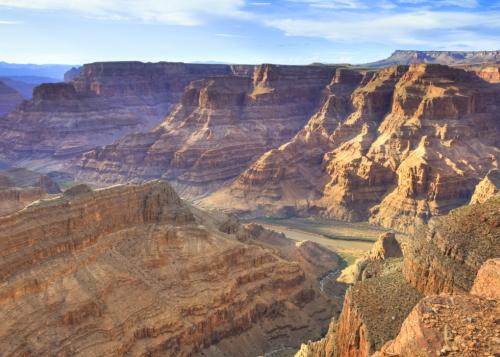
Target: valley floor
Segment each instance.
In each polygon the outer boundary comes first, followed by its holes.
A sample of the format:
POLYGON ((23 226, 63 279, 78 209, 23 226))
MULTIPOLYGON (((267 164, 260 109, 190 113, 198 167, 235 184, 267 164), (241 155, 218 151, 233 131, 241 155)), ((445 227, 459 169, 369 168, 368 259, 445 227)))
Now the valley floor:
POLYGON ((309 240, 322 245, 338 253, 350 264, 367 252, 371 249, 373 244, 381 233, 388 231, 386 229, 366 223, 351 223, 328 219, 318 218, 298 218, 298 217, 282 219, 264 217, 251 220, 269 229, 284 233, 288 237, 298 241, 309 240))

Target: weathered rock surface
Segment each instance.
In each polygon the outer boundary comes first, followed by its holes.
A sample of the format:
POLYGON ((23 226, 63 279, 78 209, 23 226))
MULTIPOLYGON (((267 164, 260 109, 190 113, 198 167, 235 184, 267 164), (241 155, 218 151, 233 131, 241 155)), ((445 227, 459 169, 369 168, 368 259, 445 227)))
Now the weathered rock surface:
POLYGON ((61 192, 58 184, 47 176, 31 171, 25 169, 15 168, 0 170, 0 215, 5 215, 14 212, 23 208, 30 203, 39 199, 48 197, 61 192))
POLYGON ((24 99, 21 94, 1 81, 0 82, 0 116, 4 115, 14 110, 24 99))
POLYGON ((498 324, 498 317, 500 313, 499 295, 500 287, 500 268, 499 259, 487 261, 479 271, 472 290, 470 294, 457 294, 453 295, 445 294, 428 296, 420 301, 405 321, 398 336, 392 341, 388 342, 376 356, 381 357, 394 356, 409 357, 429 357, 438 355, 475 357, 476 356, 494 356, 500 354, 500 328, 498 324))
POLYGON ((312 117, 304 131, 291 141, 278 149, 265 153, 228 188, 206 199, 209 204, 232 206, 241 209, 275 211, 284 206, 293 206, 296 210, 324 214, 347 220, 364 220, 405 231, 411 231, 416 223, 425 223, 432 215, 441 215, 468 202, 476 185, 492 169, 498 166, 500 155, 500 120, 498 107, 500 102, 500 86, 484 81, 472 72, 439 65, 414 65, 387 68, 376 73, 367 73, 358 88, 349 95, 351 87, 346 91, 348 100, 343 106, 327 100, 324 107, 312 117), (333 115, 332 126, 319 126, 320 137, 312 130, 325 111, 339 114, 333 115), (296 140, 301 144, 293 150, 296 140), (309 143, 301 137, 312 139, 309 143))
POLYGON ((473 204, 486 202, 490 198, 500 194, 500 170, 496 169, 490 171, 485 177, 476 187, 470 203, 473 204))
POLYGON ((303 340, 319 338, 322 329, 326 329, 332 313, 330 303, 319 291, 318 278, 311 267, 317 257, 326 265, 329 255, 334 268, 338 257, 317 247, 294 250, 283 236, 255 227, 246 227, 222 215, 212 215, 184 203, 167 183, 151 182, 140 186, 120 186, 94 191, 83 185, 73 187, 57 198, 39 201, 18 212, 0 219, 0 348, 5 356, 30 355, 99 355, 254 356, 283 345, 298 347, 303 340), (299 260, 286 255, 306 257, 309 269, 299 260))
POLYGON ((500 63, 500 51, 424 51, 402 50, 396 50, 391 56, 383 60, 366 64, 363 66, 378 67, 384 67, 396 65, 424 64, 426 63, 448 65, 466 65, 489 64, 496 64, 500 63))
POLYGON ((446 216, 433 219, 429 223, 428 227, 422 227, 412 238, 407 240, 405 245, 404 272, 407 280, 424 294, 453 293, 470 291, 478 270, 487 259, 500 257, 500 197, 495 197, 482 204, 471 205, 454 210, 446 216))
POLYGON ((301 129, 311 114, 319 105, 322 91, 331 80, 336 68, 328 66, 292 66, 262 65, 256 66, 250 74, 247 68, 232 67, 237 75, 213 77, 191 83, 186 89, 180 103, 157 129, 144 134, 135 134, 127 136, 113 144, 87 153, 78 164, 77 177, 89 181, 110 183, 129 181, 138 182, 152 178, 165 178, 172 182, 184 196, 198 196, 220 187, 243 172, 249 164, 266 151, 287 141, 301 129))
POLYGON ((231 67, 226 65, 206 65, 175 63, 105 62, 84 65, 80 70, 79 75, 66 83, 43 84, 35 88, 32 99, 23 103, 19 108, 0 121, 0 157, 10 162, 19 163, 32 168, 51 166, 55 168, 59 164, 95 147, 111 143, 122 136, 132 132, 148 130, 160 123, 163 118, 180 98, 185 87, 190 81, 212 75, 231 74, 231 67))
POLYGON ((500 66, 484 66, 486 67, 481 67, 475 70, 478 76, 488 82, 493 83, 500 83, 500 66))

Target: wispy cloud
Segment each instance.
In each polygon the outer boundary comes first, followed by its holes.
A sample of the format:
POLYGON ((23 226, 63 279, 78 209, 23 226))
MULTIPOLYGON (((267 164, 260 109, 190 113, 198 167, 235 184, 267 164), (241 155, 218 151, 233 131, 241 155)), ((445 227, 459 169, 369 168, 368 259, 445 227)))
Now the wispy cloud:
POLYGON ((363 1, 359 0, 289 0, 290 2, 303 3, 310 5, 311 7, 331 9, 356 9, 367 8, 367 5, 363 1))
POLYGON ((423 11, 397 12, 389 12, 359 13, 355 15, 351 13, 339 13, 331 19, 319 21, 315 19, 282 19, 266 20, 267 25, 281 30, 290 36, 318 37, 337 42, 371 43, 376 44, 411 45, 428 47, 442 45, 453 47, 481 47, 481 45, 496 46, 500 47, 500 40, 496 37, 488 37, 484 30, 495 31, 500 29, 500 12, 490 12, 476 13, 422 10, 423 11))
POLYGON ((447 6, 452 6, 466 8, 473 8, 479 6, 479 0, 399 0, 398 2, 403 4, 426 5, 434 6, 438 7, 447 6))
POLYGON ((208 16, 230 17, 239 18, 248 18, 252 15, 242 10, 246 0, 186 0, 180 1, 158 0, 39 0, 0 0, 0 6, 19 8, 43 10, 67 10, 81 13, 87 16, 94 16, 99 18, 118 19, 131 19, 152 22, 191 26, 204 24, 208 16))
POLYGON ((0 20, 0 25, 15 25, 20 23, 18 21, 4 20, 0 20))

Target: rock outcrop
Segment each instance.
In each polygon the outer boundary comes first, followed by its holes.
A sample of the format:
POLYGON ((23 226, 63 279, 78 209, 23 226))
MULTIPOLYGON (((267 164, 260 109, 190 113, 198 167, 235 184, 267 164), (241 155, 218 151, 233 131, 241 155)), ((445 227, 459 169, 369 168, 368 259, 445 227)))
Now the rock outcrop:
POLYGON ((445 217, 437 217, 430 221, 428 227, 422 227, 412 238, 407 240, 405 247, 404 271, 407 280, 424 294, 453 293, 470 291, 478 270, 487 259, 500 257, 500 197, 495 197, 482 204, 476 204, 454 210, 445 217))
POLYGON ((0 121, 0 157, 12 163, 21 163, 26 167, 34 168, 50 166, 56 168, 69 159, 73 158, 95 147, 111 143, 122 136, 132 132, 148 130, 160 123, 163 118, 180 98, 185 86, 191 81, 213 75, 231 74, 231 67, 226 65, 206 65, 174 63, 106 62, 83 65, 78 76, 65 83, 42 84, 34 89, 33 98, 26 102, 0 121))
MULTIPOLYGON (((18 212, 0 219, 0 348, 5 356, 30 355, 129 355, 222 356, 255 356, 282 346, 299 347, 300 341, 318 338, 327 327, 332 312, 331 303, 319 290, 318 278, 311 267, 317 257, 326 265, 330 256, 333 269, 339 258, 318 246, 295 250, 283 236, 254 226, 245 226, 221 214, 210 214, 184 203, 167 183, 151 182, 138 186, 118 186, 94 191, 84 185, 72 187, 59 197, 36 202, 18 212), (299 257, 306 258, 309 268, 305 269, 299 257)), ((318 272, 324 269, 320 264, 318 272)))
POLYGON ((500 51, 424 51, 402 50, 397 50, 386 59, 364 65, 362 66, 375 67, 386 67, 396 65, 425 64, 460 65, 494 64, 500 64, 500 51))
POLYGON ((1 81, 0 82, 0 116, 7 114, 15 109, 24 99, 21 94, 1 81))
POLYGON ((489 172, 484 178, 476 187, 470 203, 473 204, 486 202, 490 198, 500 194, 500 170, 496 169, 489 172))
POLYGON ((47 176, 29 170, 18 168, 11 168, 9 169, 0 170, 0 216, 14 212, 23 208, 31 202, 57 194, 61 192, 60 188, 57 183, 47 176))
POLYGON ((498 317, 500 313, 500 297, 498 293, 500 289, 500 268, 499 259, 487 261, 479 271, 472 290, 470 294, 457 294, 453 295, 445 294, 429 296, 421 300, 406 319, 397 337, 392 341, 388 342, 376 356, 381 357, 397 356, 406 357, 429 357, 438 355, 471 357, 480 356, 494 356, 500 354, 500 328, 498 324, 498 317))
POLYGON ((267 65, 256 66, 250 74, 247 68, 232 67, 237 75, 213 77, 191 83, 186 89, 180 103, 158 128, 147 133, 128 135, 114 144, 86 153, 78 164, 77 177, 88 181, 109 183, 130 181, 138 182, 152 178, 164 178, 172 182, 182 195, 194 197, 213 191, 238 176, 258 157, 268 150, 279 146, 288 140, 301 129, 311 114, 319 106, 322 91, 331 80, 336 68, 328 66, 283 66, 267 65))
MULTIPOLYGON (((264 154, 229 187, 207 198, 206 203, 252 210, 276 211, 285 206, 290 206, 300 212, 319 213, 347 220, 366 220, 399 230, 411 232, 417 223, 426 223, 431 216, 443 214, 468 202, 477 184, 492 169, 498 167, 500 156, 499 144, 500 122, 498 106, 500 102, 500 86, 484 81, 472 72, 439 65, 413 65, 387 68, 376 73, 367 73, 354 91, 348 86, 342 101, 334 104, 327 99, 322 109, 311 118, 304 131, 287 144, 264 154), (313 128, 318 126, 316 122, 327 110, 335 114, 330 126, 320 126, 321 135, 315 134, 313 128), (310 144, 302 138, 310 138, 310 144)), ((359 80, 359 75, 353 75, 354 83, 359 80)))

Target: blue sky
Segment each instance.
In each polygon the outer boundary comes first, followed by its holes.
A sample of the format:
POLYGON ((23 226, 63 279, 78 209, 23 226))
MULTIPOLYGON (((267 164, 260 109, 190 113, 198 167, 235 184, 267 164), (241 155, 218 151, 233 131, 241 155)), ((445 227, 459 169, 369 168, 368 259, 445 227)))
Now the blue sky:
POLYGON ((124 60, 159 61, 214 61, 236 63, 276 63, 305 64, 314 62, 335 63, 363 63, 387 57, 394 49, 449 50, 500 50, 500 1, 460 0, 191 0, 0 0, 0 60, 18 63, 53 63, 78 64, 99 61, 124 60))

